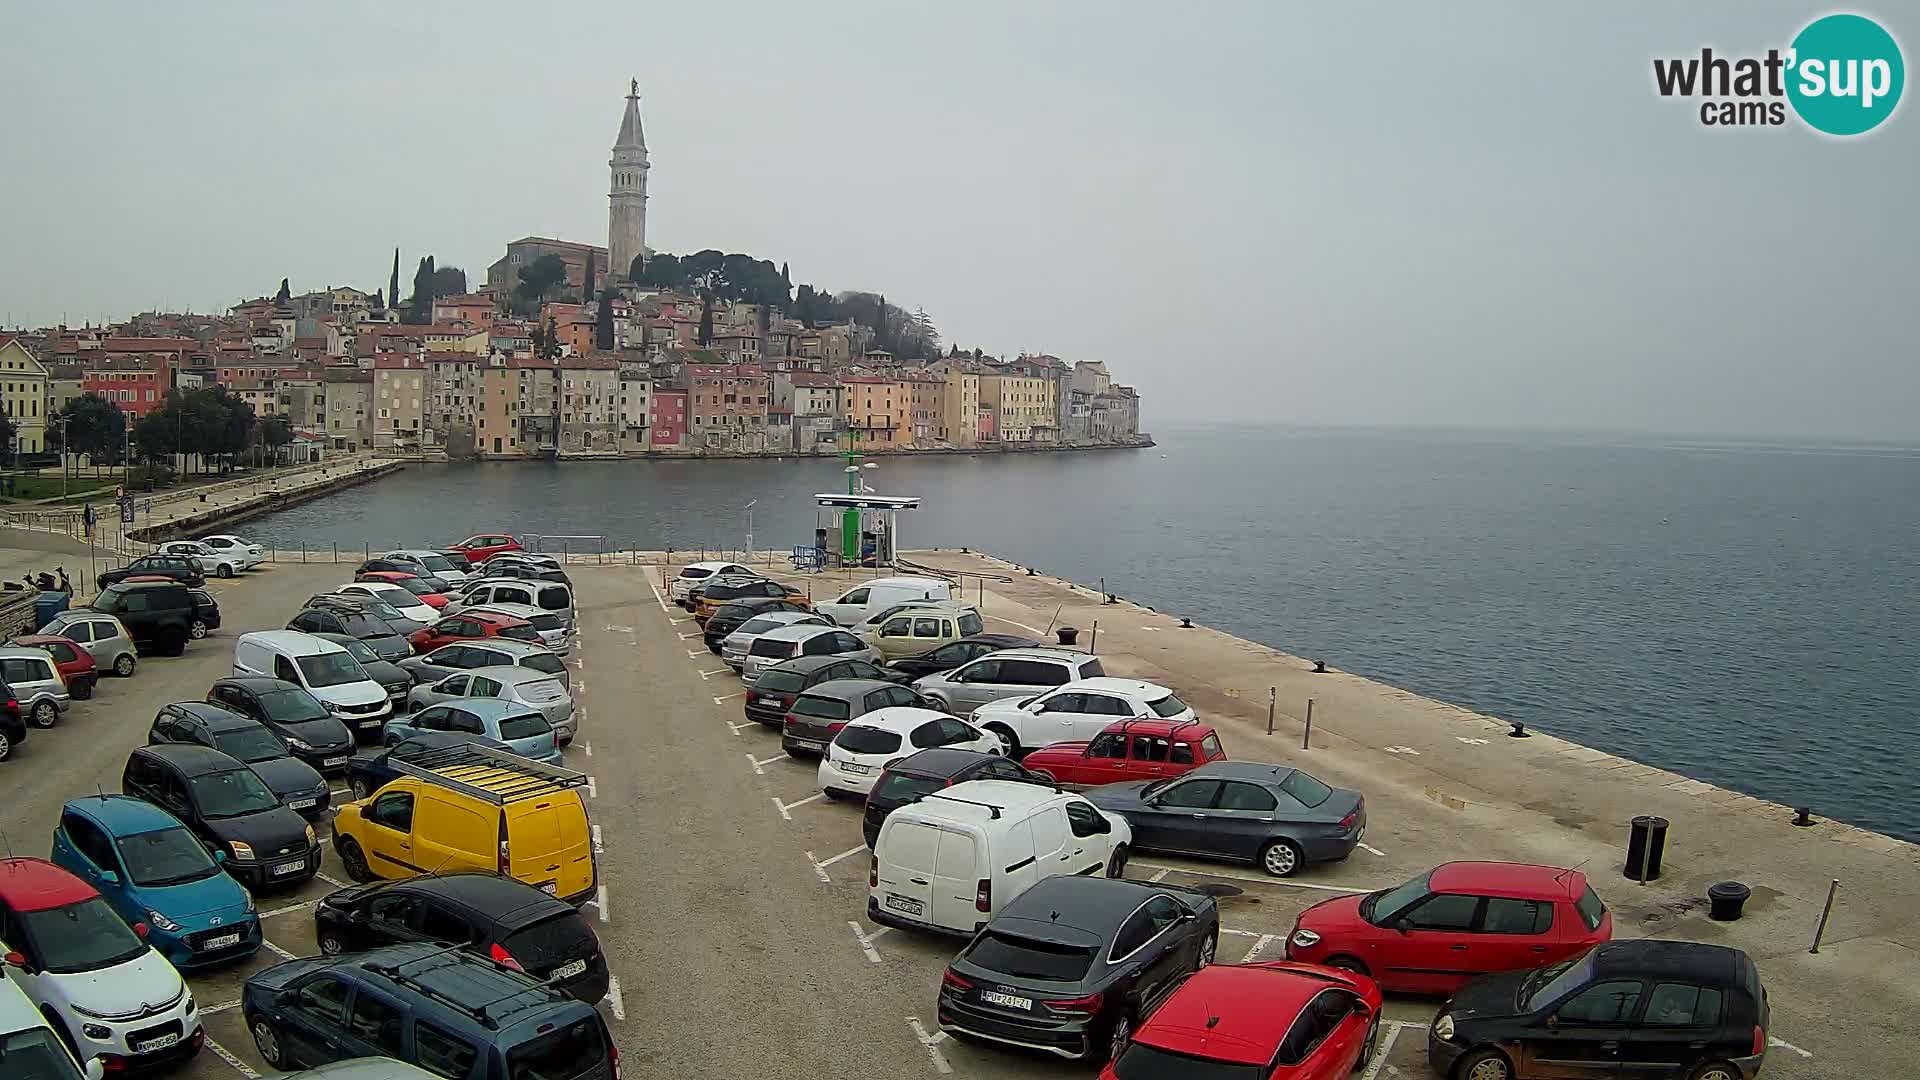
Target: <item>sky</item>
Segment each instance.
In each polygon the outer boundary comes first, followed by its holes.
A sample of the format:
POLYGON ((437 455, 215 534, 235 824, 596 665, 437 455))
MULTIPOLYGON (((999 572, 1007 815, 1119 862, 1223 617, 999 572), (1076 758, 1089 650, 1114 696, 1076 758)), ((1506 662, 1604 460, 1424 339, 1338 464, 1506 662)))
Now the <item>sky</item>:
MULTIPOLYGON (((384 287, 395 245, 407 280, 420 255, 464 267, 475 286, 509 241, 531 233, 605 244, 607 161, 630 76, 640 81, 651 162, 648 244, 661 252, 719 248, 790 264, 796 284, 882 291, 898 306, 923 307, 959 346, 1100 360, 1143 395, 1143 425, 1207 422, 1389 425, 1920 440, 1920 270, 1915 269, 1920 120, 1911 101, 1869 137, 1837 141, 1800 127, 1707 129, 1691 106, 1653 93, 1651 58, 1782 46, 1824 7, 1782 3, 1345 5, 1095 2, 594 4, 364 3, 286 6, 185 1, 169 5, 25 5, 9 9, 0 52, 6 154, 0 156, 0 325, 83 324, 154 308, 214 311, 278 285, 384 287)), ((1878 13, 1916 62, 1920 10, 1889 8, 1878 13)))

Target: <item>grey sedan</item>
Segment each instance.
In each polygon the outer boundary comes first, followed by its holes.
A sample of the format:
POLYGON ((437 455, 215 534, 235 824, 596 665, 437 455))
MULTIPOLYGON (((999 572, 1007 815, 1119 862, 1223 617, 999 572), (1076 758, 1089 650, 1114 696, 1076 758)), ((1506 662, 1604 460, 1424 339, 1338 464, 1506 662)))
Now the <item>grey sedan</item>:
POLYGON ((1286 878, 1308 863, 1344 860, 1363 837, 1366 824, 1364 797, 1356 791, 1332 788, 1304 772, 1284 766, 1217 760, 1173 779, 1103 785, 1085 792, 1087 799, 1103 810, 1124 815, 1132 829, 1134 848, 1255 864, 1270 875, 1286 878))
POLYGON ((566 666, 556 654, 542 646, 510 639, 495 637, 446 644, 430 653, 401 660, 398 665, 408 673, 416 684, 436 682, 456 672, 491 666, 520 666, 549 675, 567 684, 568 678, 566 666))
POLYGON ((575 734, 574 704, 566 688, 553 676, 519 666, 493 666, 456 673, 429 685, 416 686, 408 695, 410 709, 419 709, 451 700, 472 697, 495 698, 518 702, 539 711, 553 728, 561 745, 571 742, 575 734))

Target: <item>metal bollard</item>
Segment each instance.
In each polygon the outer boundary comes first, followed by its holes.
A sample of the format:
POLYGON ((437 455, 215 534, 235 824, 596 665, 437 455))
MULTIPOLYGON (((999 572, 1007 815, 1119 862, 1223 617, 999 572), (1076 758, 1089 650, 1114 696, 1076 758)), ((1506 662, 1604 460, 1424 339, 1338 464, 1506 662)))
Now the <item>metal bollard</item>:
POLYGON ((1816 929, 1816 934, 1809 950, 1809 954, 1818 954, 1826 926, 1835 901, 1838 886, 1840 883, 1838 879, 1831 879, 1828 895, 1816 929))
POLYGON ((1306 704, 1305 727, 1304 726, 1302 749, 1309 749, 1314 705, 1314 699, 1308 698, 1306 704))

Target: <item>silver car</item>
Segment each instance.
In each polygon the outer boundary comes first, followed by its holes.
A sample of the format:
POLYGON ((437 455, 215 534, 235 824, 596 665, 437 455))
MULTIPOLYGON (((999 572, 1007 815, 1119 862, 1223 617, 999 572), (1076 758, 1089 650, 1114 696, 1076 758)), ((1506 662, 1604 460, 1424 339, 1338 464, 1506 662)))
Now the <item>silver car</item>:
POLYGON ((828 626, 833 625, 825 618, 815 613, 803 611, 777 611, 755 615, 722 640, 721 654, 723 661, 737 672, 742 671, 745 657, 752 643, 762 635, 780 627, 795 625, 809 625, 828 626))
POLYGON ((489 603, 461 607, 462 612, 484 611, 504 614, 527 620, 539 634, 544 645, 558 655, 565 656, 570 654, 575 640, 575 627, 560 615, 533 606, 515 603, 489 603))
POLYGON ((575 735, 574 703, 565 686, 556 677, 519 666, 495 666, 456 673, 431 684, 416 686, 409 694, 408 701, 410 708, 417 709, 459 698, 484 697, 515 701, 538 710, 555 730, 561 744, 570 743, 575 735))
POLYGON ((69 691, 50 654, 37 648, 18 646, 0 647, 0 673, 18 701, 20 714, 36 728, 52 728, 70 705, 69 691))
POLYGON ((802 624, 776 628, 760 635, 749 647, 743 659, 741 674, 749 682, 756 680, 765 669, 786 660, 802 656, 831 655, 863 660, 878 666, 880 657, 877 651, 849 632, 836 626, 802 624))
POLYGON ((1035 695, 1076 680, 1105 676, 1099 658, 1086 653, 1051 647, 998 650, 954 669, 921 677, 912 685, 938 709, 960 716, 970 716, 972 711, 991 702, 1011 697, 1035 695))
POLYGON ((443 609, 442 614, 451 614, 468 607, 506 603, 521 604, 538 608, 560 616, 571 626, 577 622, 572 587, 564 583, 514 578, 485 578, 462 584, 458 596, 443 609))
POLYGON ((98 670, 122 677, 132 676, 137 663, 137 651, 128 631, 114 615, 77 607, 59 614, 40 631, 44 634, 61 636, 80 644, 93 658, 98 670))
POLYGON ((387 559, 405 561, 420 565, 429 573, 455 585, 462 583, 474 574, 472 566, 463 557, 458 559, 452 558, 443 553, 429 549, 402 549, 385 553, 383 557, 387 559))
POLYGON ((459 671, 495 666, 522 666, 558 679, 565 685, 568 681, 567 668, 557 655, 543 646, 506 638, 494 637, 452 642, 422 656, 407 657, 397 663, 410 674, 416 684, 435 682, 459 671))

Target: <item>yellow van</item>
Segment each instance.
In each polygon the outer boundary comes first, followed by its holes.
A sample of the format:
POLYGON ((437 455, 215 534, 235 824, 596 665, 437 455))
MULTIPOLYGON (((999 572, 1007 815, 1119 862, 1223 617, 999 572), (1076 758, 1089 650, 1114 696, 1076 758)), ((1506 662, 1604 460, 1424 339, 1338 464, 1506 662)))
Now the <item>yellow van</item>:
POLYGON ((418 751, 404 758, 388 754, 386 765, 399 774, 366 799, 337 806, 333 822, 333 843, 345 871, 357 882, 443 872, 481 870, 516 879, 576 905, 593 897, 597 873, 582 790, 589 779, 584 774, 472 743, 418 751))

